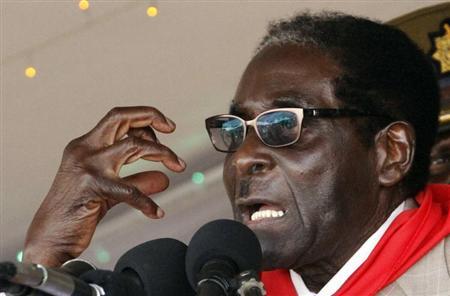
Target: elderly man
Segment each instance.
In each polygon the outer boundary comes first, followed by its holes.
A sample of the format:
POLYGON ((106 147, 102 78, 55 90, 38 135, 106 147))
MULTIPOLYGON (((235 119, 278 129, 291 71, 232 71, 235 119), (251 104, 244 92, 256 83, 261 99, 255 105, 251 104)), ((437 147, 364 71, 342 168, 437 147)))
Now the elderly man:
MULTIPOLYGON (((247 225, 257 234, 263 248, 263 280, 270 295, 372 295, 377 293, 389 295, 422 295, 450 293, 449 259, 450 245, 449 187, 445 185, 427 185, 429 156, 436 132, 439 107, 438 89, 432 68, 418 48, 400 31, 365 19, 333 13, 305 14, 272 25, 243 74, 228 114, 213 116, 205 121, 214 148, 227 154, 224 167, 224 182, 233 208, 235 219, 247 225)), ((81 254, 89 244, 97 224, 110 208, 120 202, 125 202, 152 218, 161 218, 165 213, 147 196, 167 188, 168 178, 160 172, 143 172, 124 178, 117 176, 121 166, 140 158, 161 162, 176 173, 185 169, 185 162, 157 140, 152 129, 169 134, 176 125, 156 109, 149 107, 114 108, 87 134, 72 141, 66 148, 61 165, 50 191, 35 216, 26 239, 25 260, 56 266, 81 254)))

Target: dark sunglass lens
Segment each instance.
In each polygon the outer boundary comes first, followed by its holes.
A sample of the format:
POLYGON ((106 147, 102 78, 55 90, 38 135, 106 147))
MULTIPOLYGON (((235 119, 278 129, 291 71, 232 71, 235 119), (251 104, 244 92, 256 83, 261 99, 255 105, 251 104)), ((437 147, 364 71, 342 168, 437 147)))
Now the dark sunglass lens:
POLYGON ((256 124, 257 124, 258 131, 262 139, 267 145, 276 146, 280 146, 285 145, 291 143, 296 140, 299 134, 299 130, 300 128, 295 113, 288 111, 276 111, 269 113, 267 113, 259 117, 256 124))
POLYGON ((206 124, 209 135, 213 144, 218 150, 223 151, 235 151, 241 144, 243 140, 244 136, 244 126, 242 121, 236 118, 223 116, 223 117, 218 116, 206 120, 206 124))

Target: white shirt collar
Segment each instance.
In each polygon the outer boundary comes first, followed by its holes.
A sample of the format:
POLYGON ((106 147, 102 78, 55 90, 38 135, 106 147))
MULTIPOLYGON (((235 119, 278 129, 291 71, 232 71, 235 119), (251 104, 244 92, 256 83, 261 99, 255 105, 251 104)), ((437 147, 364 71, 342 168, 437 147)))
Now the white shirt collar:
POLYGON ((399 214, 408 209, 415 207, 415 201, 412 199, 408 199, 402 203, 393 211, 389 217, 379 228, 376 232, 372 234, 369 238, 329 281, 317 294, 312 292, 307 288, 300 275, 294 271, 290 270, 291 279, 298 295, 305 296, 330 296, 337 292, 338 290, 353 273, 363 264, 380 240, 390 225, 399 214))

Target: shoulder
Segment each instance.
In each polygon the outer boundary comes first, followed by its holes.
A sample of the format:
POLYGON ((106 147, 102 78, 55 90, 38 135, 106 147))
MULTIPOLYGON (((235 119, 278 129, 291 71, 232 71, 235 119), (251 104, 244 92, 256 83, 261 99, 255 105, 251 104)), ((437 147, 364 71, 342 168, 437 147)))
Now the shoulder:
POLYGON ((378 293, 377 295, 394 296, 406 295, 410 296, 429 295, 450 295, 450 236, 448 236, 438 244, 402 275, 401 277, 378 293))

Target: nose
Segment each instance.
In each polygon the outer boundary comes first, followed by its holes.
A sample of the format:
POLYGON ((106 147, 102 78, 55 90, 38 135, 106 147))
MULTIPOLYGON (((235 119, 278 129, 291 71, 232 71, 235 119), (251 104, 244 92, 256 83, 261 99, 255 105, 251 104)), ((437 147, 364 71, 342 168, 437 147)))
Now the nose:
POLYGON ((237 173, 242 177, 247 176, 253 176, 266 173, 271 170, 274 166, 274 161, 272 157, 269 152, 269 147, 263 144, 256 134, 256 132, 252 129, 250 129, 244 141, 237 151, 233 155, 232 165, 236 168, 237 173))

